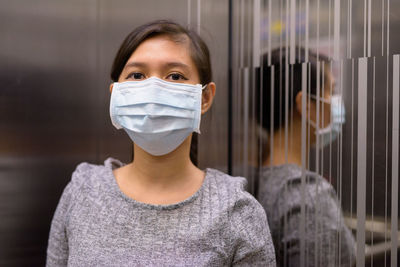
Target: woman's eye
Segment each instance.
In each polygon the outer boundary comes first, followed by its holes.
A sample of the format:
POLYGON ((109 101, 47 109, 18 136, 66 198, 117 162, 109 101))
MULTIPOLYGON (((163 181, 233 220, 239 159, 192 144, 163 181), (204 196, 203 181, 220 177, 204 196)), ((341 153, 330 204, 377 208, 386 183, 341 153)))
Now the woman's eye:
POLYGON ((168 78, 174 81, 185 80, 187 80, 185 77, 180 74, 177 73, 173 73, 169 75, 168 78))
POLYGON ((142 73, 138 73, 136 72, 131 74, 130 73, 129 78, 133 78, 135 80, 140 80, 144 78, 144 75, 142 73))

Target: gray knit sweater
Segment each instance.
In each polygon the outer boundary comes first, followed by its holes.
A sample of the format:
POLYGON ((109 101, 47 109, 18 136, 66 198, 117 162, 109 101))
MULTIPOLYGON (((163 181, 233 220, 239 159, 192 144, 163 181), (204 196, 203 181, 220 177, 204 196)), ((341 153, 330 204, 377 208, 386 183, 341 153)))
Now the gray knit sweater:
POLYGON ((304 254, 305 266, 352 266, 355 259, 355 242, 351 233, 344 223, 342 212, 333 187, 322 177, 315 173, 306 171, 305 176, 304 197, 302 197, 302 187, 301 183, 302 171, 299 166, 292 164, 270 167, 264 167, 259 178, 259 191, 258 198, 266 211, 276 251, 276 258, 278 266, 300 266, 300 240, 304 240, 305 248, 304 254), (301 235, 300 223, 302 214, 301 209, 302 200, 304 202, 305 228, 305 235, 301 235))
POLYGON ((111 169, 122 165, 119 161, 108 158, 102 166, 83 163, 78 166, 62 195, 54 216, 51 227, 47 252, 47 266, 233 266, 275 266, 275 255, 265 213, 262 207, 251 195, 244 191, 245 179, 240 177, 232 177, 213 169, 207 169, 205 178, 201 187, 194 195, 179 203, 168 205, 153 205, 138 202, 128 197, 121 192, 111 169))

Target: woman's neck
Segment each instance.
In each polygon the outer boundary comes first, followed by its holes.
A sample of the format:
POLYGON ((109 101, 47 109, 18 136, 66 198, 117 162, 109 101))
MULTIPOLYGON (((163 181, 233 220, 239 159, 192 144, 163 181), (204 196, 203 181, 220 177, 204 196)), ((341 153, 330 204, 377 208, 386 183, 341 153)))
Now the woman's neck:
POLYGON ((177 149, 167 155, 159 156, 154 156, 146 152, 136 145, 134 145, 134 158, 133 162, 113 171, 121 191, 128 196, 140 202, 152 204, 170 204, 180 202, 194 194, 202 185, 204 178, 204 172, 194 166, 189 157, 191 139, 189 136, 177 149))
MULTIPOLYGON (((285 149, 285 127, 280 128, 274 132, 273 151, 272 161, 272 165, 280 165, 289 163, 296 164, 300 166, 302 165, 301 158, 301 117, 297 114, 293 114, 293 123, 289 124, 288 132, 287 147, 285 149), (286 154, 286 150, 287 148, 287 156, 286 154)), ((263 164, 269 166, 271 165, 271 153, 263 164)))
POLYGON ((143 182, 151 184, 170 184, 181 179, 184 179, 190 173, 199 169, 192 163, 189 156, 190 146, 190 137, 174 151, 166 155, 158 156, 154 156, 146 152, 135 144, 134 147, 134 160, 130 165, 131 172, 139 179, 143 180, 143 182))

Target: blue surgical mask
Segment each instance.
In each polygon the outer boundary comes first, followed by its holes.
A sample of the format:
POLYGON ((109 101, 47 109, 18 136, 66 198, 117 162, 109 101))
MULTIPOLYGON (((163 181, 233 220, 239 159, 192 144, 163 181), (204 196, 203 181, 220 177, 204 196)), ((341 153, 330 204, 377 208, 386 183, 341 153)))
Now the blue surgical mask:
POLYGON ((320 147, 324 147, 335 140, 341 131, 342 126, 345 122, 345 109, 343 101, 341 95, 331 95, 331 105, 330 103, 331 110, 331 120, 330 124, 326 127, 318 130, 315 134, 319 136, 320 147))
POLYGON ((134 143, 149 153, 156 156, 168 154, 174 150, 193 132, 200 133, 201 104, 203 87, 199 84, 195 85, 170 82, 154 77, 141 81, 130 81, 118 83, 114 83, 110 103, 110 114, 113 125, 118 129, 123 128, 127 133, 134 143))

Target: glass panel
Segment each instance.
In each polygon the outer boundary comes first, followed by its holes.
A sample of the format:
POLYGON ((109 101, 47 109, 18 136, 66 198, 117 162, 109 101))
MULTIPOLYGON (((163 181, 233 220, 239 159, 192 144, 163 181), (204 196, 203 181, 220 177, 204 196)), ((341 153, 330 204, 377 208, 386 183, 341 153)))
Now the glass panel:
POLYGON ((396 15, 400 10, 400 5, 397 1, 347 0, 286 0, 282 1, 262 0, 233 1, 232 39, 233 107, 233 174, 246 176, 249 181, 249 191, 255 195, 266 209, 280 264, 302 266, 352 266, 398 266, 398 148, 399 56, 400 42, 394 30, 400 25, 396 15))

